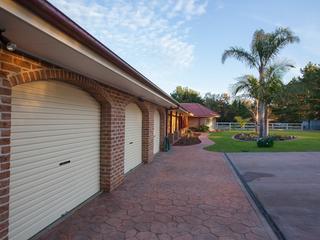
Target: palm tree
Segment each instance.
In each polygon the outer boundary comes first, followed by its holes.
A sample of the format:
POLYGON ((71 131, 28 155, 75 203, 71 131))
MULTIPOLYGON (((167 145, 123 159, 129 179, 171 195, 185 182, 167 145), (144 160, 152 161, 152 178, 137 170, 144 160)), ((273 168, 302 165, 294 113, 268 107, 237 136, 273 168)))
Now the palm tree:
MULTIPOLYGON (((264 32, 264 30, 258 30, 253 34, 253 38, 251 43, 250 52, 240 47, 232 47, 227 50, 225 50, 222 56, 222 64, 229 58, 234 58, 238 60, 247 64, 251 68, 255 68, 258 72, 258 81, 262 88, 266 84, 267 70, 270 67, 274 65, 274 61, 278 54, 280 50, 289 44, 299 42, 299 38, 288 28, 284 28, 280 27, 273 32, 269 33, 264 32)), ((259 137, 266 137, 268 134, 268 126, 266 116, 267 103, 267 99, 261 98, 265 95, 259 95, 258 101, 259 121, 259 137)))
POLYGON ((271 104, 281 99, 284 87, 282 80, 283 75, 287 72, 289 68, 293 67, 290 63, 284 62, 279 63, 275 63, 271 65, 266 69, 265 74, 265 78, 263 82, 259 81, 257 78, 252 75, 245 75, 236 79, 238 80, 233 86, 233 94, 236 95, 242 93, 241 97, 253 99, 254 113, 254 118, 257 124, 259 117, 259 112, 260 112, 258 108, 259 104, 259 99, 263 99, 265 106, 265 111, 264 113, 265 117, 266 135, 270 134, 269 133, 268 124, 268 111, 270 104, 271 104))

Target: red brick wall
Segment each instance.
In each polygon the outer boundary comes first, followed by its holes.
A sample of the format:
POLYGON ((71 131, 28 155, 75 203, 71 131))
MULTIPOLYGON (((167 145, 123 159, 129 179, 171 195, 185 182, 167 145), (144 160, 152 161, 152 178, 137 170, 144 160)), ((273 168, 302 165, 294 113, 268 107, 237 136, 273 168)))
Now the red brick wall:
POLYGON ((8 225, 9 191, 10 167, 10 146, 11 88, 16 85, 39 80, 54 80, 61 81, 75 85, 92 95, 101 105, 101 130, 100 177, 101 189, 104 191, 111 191, 121 184, 124 179, 124 147, 125 107, 128 103, 133 102, 139 106, 142 112, 143 117, 142 150, 143 162, 148 163, 153 159, 153 111, 158 108, 161 118, 161 144, 165 133, 164 116, 165 118, 165 109, 150 102, 139 100, 135 97, 107 86, 101 84, 93 80, 50 64, 42 62, 36 59, 10 52, 0 48, 0 93, 1 129, 0 146, 1 150, 0 163, 0 239, 7 239, 8 225))

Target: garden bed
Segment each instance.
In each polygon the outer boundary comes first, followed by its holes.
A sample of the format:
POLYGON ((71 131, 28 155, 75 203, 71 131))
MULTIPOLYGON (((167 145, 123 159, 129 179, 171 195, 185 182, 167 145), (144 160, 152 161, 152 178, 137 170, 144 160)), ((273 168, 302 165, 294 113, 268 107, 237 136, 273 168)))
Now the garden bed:
MULTIPOLYGON (((256 133, 239 133, 235 135, 232 137, 236 140, 243 141, 257 141, 259 137, 258 136, 256 133)), ((271 138, 275 141, 284 141, 293 140, 297 138, 295 136, 287 135, 270 135, 271 138)))
POLYGON ((199 136, 194 136, 190 137, 188 136, 184 136, 180 138, 174 145, 175 146, 187 146, 191 145, 200 144, 201 142, 201 140, 197 137, 199 136))

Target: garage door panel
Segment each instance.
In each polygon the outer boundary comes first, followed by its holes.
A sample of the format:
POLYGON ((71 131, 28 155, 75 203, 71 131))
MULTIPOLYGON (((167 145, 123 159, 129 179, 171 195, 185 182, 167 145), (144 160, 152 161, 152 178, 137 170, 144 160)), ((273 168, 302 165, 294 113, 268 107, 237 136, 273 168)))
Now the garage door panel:
POLYGON ((66 125, 64 124, 70 125, 74 124, 78 125, 82 125, 84 129, 88 123, 90 125, 94 124, 98 124, 100 122, 96 120, 98 119, 93 120, 87 119, 25 119, 15 118, 15 123, 16 121, 17 126, 24 126, 28 125, 32 126, 47 125, 51 125, 59 127, 59 125, 66 125))
MULTIPOLYGON (((88 180, 90 181, 74 184, 69 184, 61 188, 61 191, 56 191, 57 196, 52 196, 52 194, 47 193, 47 194, 39 196, 43 201, 38 200, 29 202, 33 204, 30 208, 22 208, 17 210, 13 219, 15 223, 13 227, 22 225, 24 222, 31 221, 27 219, 38 217, 36 216, 49 213, 47 211, 55 211, 56 206, 61 202, 66 205, 65 200, 66 202, 67 198, 71 199, 74 198, 74 195, 78 194, 78 191, 70 191, 69 188, 77 188, 85 189, 91 188, 89 192, 91 192, 96 182, 88 180), (62 193, 64 195, 57 195, 62 193)), ((68 211, 73 208, 69 208, 64 211, 68 211)), ((85 200, 90 197, 88 196, 82 200, 85 200)), ((61 211, 58 216, 61 217, 61 211)), ((92 192, 92 195, 97 192, 92 192)))
MULTIPOLYGON (((58 198, 65 203, 64 199, 67 194, 79 191, 79 188, 84 188, 86 184, 90 184, 93 191, 97 192, 96 183, 96 178, 92 175, 86 178, 86 181, 77 181, 77 175, 70 175, 68 181, 64 181, 60 180, 60 182, 48 185, 48 184, 36 187, 34 190, 40 189, 40 187, 47 187, 43 192, 34 194, 34 197, 30 197, 30 195, 26 194, 19 194, 19 200, 13 202, 13 206, 16 209, 12 212, 13 216, 12 219, 16 220, 23 216, 27 212, 32 210, 36 210, 40 209, 40 204, 44 204, 43 206, 47 205, 53 201, 58 198), (31 205, 26 209, 26 204, 31 205)), ((92 172, 92 174, 97 174, 99 171, 87 168, 85 169, 92 172)))
POLYGON ((154 154, 158 153, 160 150, 160 115, 158 111, 156 109, 154 112, 154 125, 153 140, 154 148, 153 150, 154 154))
POLYGON ((68 148, 62 151, 49 153, 45 152, 46 153, 34 155, 34 157, 31 153, 30 156, 24 157, 23 158, 24 154, 19 154, 20 158, 15 157, 17 158, 16 159, 13 163, 12 167, 17 167, 17 172, 19 167, 24 166, 30 164, 34 164, 34 162, 39 162, 39 165, 40 164, 45 161, 51 161, 51 158, 59 158, 62 160, 61 161, 67 158, 68 158, 68 156, 72 157, 79 154, 83 155, 87 153, 92 153, 91 157, 92 156, 98 151, 99 151, 99 147, 97 147, 95 143, 94 144, 83 147, 72 148, 72 149, 68 148))
MULTIPOLYGON (((55 84, 54 81, 50 81, 50 91, 48 91, 48 88, 41 88, 35 87, 36 84, 31 85, 25 84, 21 87, 15 90, 15 92, 19 93, 19 96, 26 96, 27 94, 32 95, 29 97, 37 96, 41 97, 42 96, 46 97, 48 99, 55 99, 59 100, 62 99, 68 101, 68 100, 73 101, 74 103, 72 104, 76 104, 80 102, 83 96, 83 92, 82 90, 78 88, 72 90, 72 95, 70 95, 70 87, 68 86, 65 88, 66 87, 62 86, 66 84, 62 83, 55 84), (74 101, 74 97, 79 98, 79 102, 75 102, 74 101)), ((96 101, 92 98, 90 99, 86 99, 85 101, 81 101, 86 105, 90 105, 89 104, 95 105, 96 101)))
MULTIPOLYGON (((20 148, 18 149, 21 151, 27 151, 31 148, 35 150, 46 148, 60 147, 61 146, 67 145, 71 145, 75 144, 74 139, 61 139, 61 141, 58 140, 54 140, 45 142, 36 142, 32 143, 24 141, 24 144, 17 144, 13 145, 20 148)), ((85 136, 81 137, 77 137, 78 143, 88 143, 88 144, 92 143, 96 143, 97 140, 96 137, 92 136, 85 136)), ((50 149, 47 150, 50 151, 50 149)), ((73 146, 68 146, 71 147, 73 146)))
POLYGON ((95 142, 90 145, 87 144, 87 146, 82 146, 82 144, 83 143, 73 144, 72 148, 69 148, 69 145, 57 149, 61 149, 58 151, 54 151, 50 152, 46 151, 48 149, 44 149, 38 150, 37 151, 34 155, 32 154, 33 152, 32 151, 17 153, 11 155, 12 159, 13 157, 16 159, 15 162, 11 161, 12 163, 10 164, 20 164, 19 160, 23 161, 23 159, 25 159, 29 160, 29 158, 34 158, 36 162, 37 158, 44 157, 42 158, 50 157, 61 156, 64 154, 71 153, 69 152, 77 151, 77 149, 85 149, 96 148, 100 149, 96 146, 96 143, 95 142))
POLYGON ((33 90, 29 88, 23 87, 24 88, 17 89, 16 92, 17 92, 19 97, 17 98, 26 98, 38 101, 46 102, 67 103, 71 104, 69 105, 82 106, 94 105, 96 104, 94 99, 90 100, 90 99, 86 100, 80 99, 83 95, 83 93, 81 89, 79 93, 78 91, 73 91, 72 95, 71 97, 69 91, 65 91, 60 88, 57 92, 53 92, 51 88, 50 91, 52 92, 42 92, 42 93, 35 90, 33 90), (74 97, 78 97, 79 98, 77 102, 74 102, 74 97))
POLYGON ((46 211, 45 208, 53 208, 50 210, 54 210, 55 203, 60 202, 60 201, 65 202, 65 198, 69 196, 72 197, 72 195, 77 193, 79 188, 83 189, 87 186, 93 187, 95 190, 95 180, 94 176, 88 177, 86 181, 81 181, 77 182, 77 176, 73 175, 74 176, 69 176, 70 180, 63 183, 58 189, 54 187, 50 187, 43 192, 43 194, 35 194, 33 198, 28 195, 24 196, 18 201, 14 203, 16 207, 15 211, 13 212, 14 216, 13 221, 14 219, 17 225, 23 224, 25 218, 29 218, 42 212, 46 211), (24 203, 28 203, 26 202, 31 203, 29 208, 24 208, 24 203), (76 190, 69 190, 74 189, 76 190))
POLYGON ((81 192, 67 192, 65 196, 60 199, 56 199, 45 206, 46 209, 51 209, 51 211, 44 212, 42 208, 36 210, 31 213, 31 221, 30 218, 21 218, 21 222, 17 222, 14 226, 16 229, 16 234, 22 238, 26 235, 28 231, 27 227, 31 226, 29 227, 36 229, 32 231, 38 231, 39 223, 42 229, 47 226, 43 221, 47 218, 47 222, 49 219, 51 223, 63 215, 57 213, 67 211, 71 209, 75 206, 78 205, 78 201, 79 197, 84 197, 83 201, 87 199, 91 196, 96 193, 92 189, 93 185, 85 183, 82 188, 81 192), (67 202, 65 205, 63 200, 67 202), (32 226, 34 224, 37 226, 32 226), (28 223, 26 220, 28 219, 28 223))
POLYGON ((129 171, 138 165, 142 162, 142 112, 136 104, 130 104, 126 106, 125 117, 125 144, 124 171, 125 173, 129 171))
MULTIPOLYGON (((28 197, 32 198, 42 194, 49 189, 52 190, 56 189, 58 192, 65 187, 66 187, 68 182, 69 182, 75 186, 75 183, 84 183, 89 182, 90 178, 94 179, 96 183, 96 176, 99 172, 99 165, 93 166, 84 159, 82 164, 77 164, 71 168, 62 167, 65 168, 59 171, 50 171, 53 173, 48 176, 48 172, 43 172, 43 174, 35 176, 33 181, 28 177, 24 180, 14 182, 15 189, 9 193, 12 197, 17 200, 12 200, 12 207, 16 205, 20 205, 19 201, 24 201, 24 197, 28 197), (79 173, 86 175, 85 179, 81 180, 78 179, 79 173), (35 193, 31 195, 29 194, 32 189, 35 193), (44 189, 43 191, 39 192, 40 189, 44 189)), ((56 197, 53 195, 53 191, 50 191, 52 197, 56 197)), ((15 211, 11 212, 14 213, 15 211)))
POLYGON ((71 140, 66 140, 59 142, 59 141, 47 143, 35 144, 29 144, 17 146, 18 149, 20 150, 15 153, 22 153, 20 152, 27 154, 30 152, 35 151, 41 151, 36 153, 37 154, 44 150, 46 152, 59 151, 61 147, 61 149, 64 149, 68 147, 70 148, 86 144, 95 144, 97 143, 96 139, 90 138, 84 139, 78 138, 80 139, 76 142, 71 140), (34 148, 34 150, 30 150, 30 148, 34 148), (65 143, 62 145, 60 144, 65 143))
MULTIPOLYGON (((16 167, 17 171, 14 173, 19 174, 19 178, 12 182, 12 186, 16 187, 15 191, 19 191, 19 186, 31 187, 29 186, 25 186, 29 183, 32 183, 38 179, 42 180, 49 179, 53 177, 58 178, 59 176, 63 176, 69 173, 70 168, 76 169, 77 165, 84 168, 87 164, 92 167, 96 166, 87 161, 88 158, 92 157, 92 154, 88 154, 81 157, 77 156, 64 159, 51 161, 50 164, 44 164, 49 161, 46 161, 42 164, 33 164, 34 168, 32 168, 27 165, 20 167, 16 167), (70 161, 70 163, 65 165, 59 166, 60 162, 70 161), (51 174, 48 176, 45 174, 51 174)), ((14 191, 11 192, 14 193, 14 191)))
POLYGON ((15 160, 12 166, 13 167, 15 168, 16 173, 19 173, 26 170, 50 164, 57 163, 64 161, 77 159, 80 153, 82 157, 86 156, 85 157, 89 158, 95 155, 99 149, 99 148, 94 145, 92 148, 90 146, 86 148, 79 148, 76 152, 72 151, 77 149, 69 149, 69 151, 65 153, 53 153, 51 156, 47 154, 38 156, 33 156, 28 158, 24 158, 17 160, 15 160))
MULTIPOLYGON (((69 99, 73 100, 74 98, 71 96, 82 97, 83 97, 83 92, 84 91, 79 88, 74 88, 72 91, 72 96, 70 94, 70 89, 69 84, 66 84, 62 82, 54 81, 50 81, 50 85, 49 87, 50 91, 48 91, 48 85, 44 85, 32 84, 34 85, 25 84, 21 87, 20 88, 15 90, 17 92, 28 92, 33 95, 36 94, 46 95, 60 98, 69 99)), ((90 102, 95 103, 95 100, 92 98, 86 102, 90 102)))
MULTIPOLYGON (((48 112, 47 108, 43 106, 31 106, 24 103, 25 104, 20 105, 12 104, 13 107, 18 111, 23 114, 24 113, 35 113, 35 114, 39 113, 51 114, 70 114, 70 109, 66 108, 62 105, 63 106, 51 107, 51 108, 49 113, 48 112)), ((84 109, 72 109, 72 114, 76 115, 75 114, 87 116, 88 115, 97 116, 97 114, 96 112, 91 110, 91 109, 86 110, 84 109)))
POLYGON ((28 131, 20 132, 14 132, 13 137, 12 135, 11 139, 15 140, 19 140, 30 139, 36 138, 34 139, 47 137, 64 136, 77 137, 78 135, 87 134, 92 134, 92 132, 96 132, 96 128, 78 128, 76 129, 54 130, 49 131, 51 130, 45 131, 47 130, 39 131, 32 131, 26 132, 28 131))
POLYGON ((14 119, 43 119, 54 120, 52 119, 59 120, 80 120, 78 119, 85 120, 91 120, 96 121, 99 115, 93 114, 85 114, 84 112, 76 114, 70 114, 70 111, 67 111, 64 113, 62 115, 60 111, 57 115, 57 113, 51 113, 53 112, 48 113, 44 113, 24 112, 20 112, 18 116, 16 116, 12 115, 16 118, 14 119))
POLYGON ((40 101, 32 99, 35 97, 25 98, 19 97, 15 97, 15 100, 14 105, 25 106, 27 100, 28 106, 35 107, 42 107, 42 109, 45 113, 45 111, 50 111, 51 108, 55 108, 72 110, 76 110, 85 111, 89 109, 90 109, 91 105, 86 105, 86 106, 74 104, 72 104, 68 102, 60 102, 62 103, 50 101, 49 100, 45 101, 40 101))
MULTIPOLYGON (((92 137, 92 132, 85 132, 83 133, 63 134, 58 134, 48 136, 48 135, 42 136, 44 137, 38 136, 36 137, 31 135, 25 138, 24 139, 23 134, 21 139, 15 138, 15 146, 19 146, 35 144, 40 144, 44 142, 50 141, 52 142, 67 141, 71 139, 69 138, 85 139, 89 137, 92 137)), ((26 135, 25 133, 24 137, 26 135)))
POLYGON ((12 143, 10 187, 9 234, 10 239, 22 240, 27 239, 94 194, 99 191, 100 125, 100 106, 91 96, 80 89, 68 84, 52 81, 39 81, 13 87, 12 98, 12 143), (60 166, 59 163, 70 160, 70 164, 60 166))

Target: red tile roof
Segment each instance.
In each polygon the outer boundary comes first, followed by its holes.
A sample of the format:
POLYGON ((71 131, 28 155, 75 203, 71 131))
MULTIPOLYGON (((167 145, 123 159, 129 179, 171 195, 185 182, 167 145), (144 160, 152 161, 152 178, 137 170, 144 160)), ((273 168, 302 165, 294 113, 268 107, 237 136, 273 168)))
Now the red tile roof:
POLYGON ((198 117, 219 117, 219 114, 202 105, 198 103, 180 103, 181 106, 189 112, 193 114, 193 116, 198 117))

